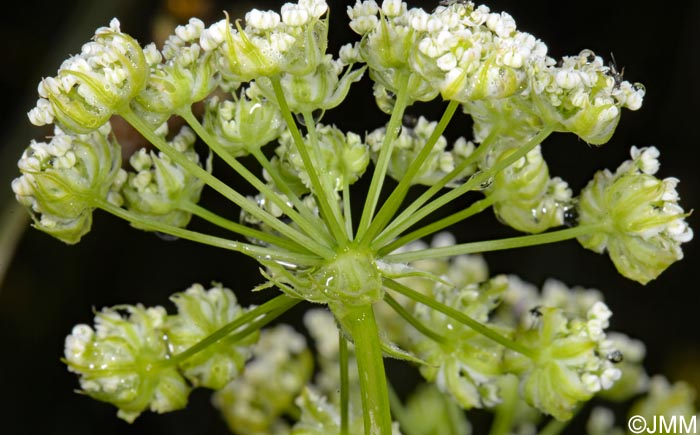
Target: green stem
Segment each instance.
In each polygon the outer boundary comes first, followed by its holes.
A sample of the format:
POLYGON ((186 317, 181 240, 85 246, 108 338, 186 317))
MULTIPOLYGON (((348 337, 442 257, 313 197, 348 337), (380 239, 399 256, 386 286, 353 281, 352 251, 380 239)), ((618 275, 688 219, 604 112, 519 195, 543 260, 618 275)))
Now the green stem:
POLYGON ((349 358, 348 343, 340 329, 338 334, 339 346, 339 359, 340 381, 340 435, 349 435, 349 358))
POLYGON ((433 185, 416 199, 393 220, 382 232, 375 240, 375 244, 380 245, 394 238, 404 230, 408 226, 402 226, 408 218, 420 208, 424 204, 434 197, 438 192, 461 175, 468 167, 476 162, 491 146, 497 136, 495 129, 474 151, 450 172, 433 185))
POLYGON ((513 375, 508 375, 504 377, 503 384, 501 391, 502 402, 496 407, 494 420, 490 430, 489 435, 508 435, 512 426, 518 401, 518 378, 513 375))
POLYGON ((204 220, 222 228, 249 238, 259 240, 274 245, 292 252, 311 253, 306 248, 297 244, 290 240, 237 223, 220 216, 196 204, 190 202, 186 202, 181 205, 180 209, 190 213, 204 220))
POLYGON ((362 401, 365 435, 392 435, 392 423, 389 404, 387 383, 378 331, 372 305, 347 308, 341 322, 348 327, 354 342, 362 401))
POLYGON ((357 239, 363 240, 365 232, 368 230, 373 217, 382 187, 384 182, 391 157, 395 141, 400 132, 404 112, 408 104, 409 95, 408 86, 410 75, 404 72, 400 74, 397 84, 398 91, 396 101, 389 121, 386 128, 384 138, 381 145, 380 151, 365 201, 357 234, 357 239))
POLYGON ((251 172, 239 161, 222 147, 218 142, 201 124, 191 111, 191 106, 177 113, 184 118, 188 124, 220 158, 240 175, 250 184, 268 199, 274 203, 286 215, 294 222, 309 236, 318 240, 322 235, 313 220, 308 220, 302 216, 288 204, 285 198, 283 198, 251 172))
POLYGON ((524 156, 536 146, 549 136, 553 130, 551 127, 547 127, 513 153, 486 170, 476 173, 469 178, 466 183, 444 194, 407 217, 396 229, 400 233, 457 198, 485 182, 497 173, 511 165, 524 156))
POLYGON ((394 298, 389 293, 385 293, 384 299, 387 304, 420 333, 436 342, 441 344, 446 342, 446 338, 432 330, 423 324, 414 316, 409 312, 394 298))
POLYGON ((440 120, 416 158, 411 163, 397 186, 376 215, 361 242, 370 243, 376 234, 380 232, 394 215, 402 203, 416 175, 430 155, 460 104, 456 101, 450 101, 440 120))
MULTIPOLYGON (((322 155, 316 127, 316 122, 313 116, 310 112, 306 111, 302 114, 307 130, 314 155, 321 177, 320 179, 321 185, 324 190, 324 195, 329 199, 329 203, 331 207, 332 217, 341 229, 345 226, 340 208, 337 201, 330 198, 335 198, 336 194, 334 187, 331 187, 329 178, 324 176, 328 171, 322 155)), ((347 237, 344 237, 341 241, 348 242, 347 237)), ((344 236, 348 235, 341 231, 344 236)))
POLYGON ((294 299, 285 295, 281 295, 249 311, 211 334, 205 338, 179 354, 175 355, 165 362, 166 365, 175 366, 183 362, 194 355, 214 344, 245 325, 248 325, 239 331, 233 336, 241 339, 250 334, 258 330, 300 302, 300 299, 294 299))
POLYGON ((140 215, 128 211, 114 205, 102 199, 93 200, 94 206, 102 209, 116 216, 129 222, 138 228, 146 230, 155 231, 192 241, 241 253, 258 260, 262 258, 290 263, 298 265, 306 265, 311 266, 320 264, 321 259, 314 255, 289 252, 279 249, 271 249, 245 243, 208 235, 167 224, 154 220, 147 219, 140 215))
MULTIPOLYGON (((324 224, 321 219, 312 212, 291 189, 289 185, 285 182, 277 169, 273 166, 269 160, 264 154, 260 148, 255 148, 250 151, 251 153, 272 178, 275 185, 292 203, 305 219, 319 229, 326 229, 324 224)), ((330 235, 327 231, 323 231, 322 236, 326 245, 330 246, 332 242, 330 235)))
POLYGON ((278 76, 270 77, 270 78, 278 105, 293 139, 298 152, 302 159, 305 169, 309 175, 315 197, 317 198, 320 210, 326 224, 331 232, 337 240, 345 240, 345 235, 344 231, 332 212, 331 199, 326 193, 319 177, 316 166, 313 163, 305 142, 297 126, 292 113, 288 106, 280 80, 278 76))
POLYGON ((149 125, 145 122, 128 107, 122 110, 119 114, 145 138, 157 148, 192 175, 202 180, 215 190, 250 214, 264 222, 275 230, 293 240, 300 245, 305 246, 315 253, 325 258, 330 258, 334 256, 334 252, 327 247, 320 244, 312 238, 299 232, 260 208, 252 201, 240 194, 204 169, 189 160, 183 155, 174 149, 161 137, 156 134, 149 125))
POLYGON ((348 178, 344 177, 342 196, 343 194, 343 209, 345 217, 346 231, 348 240, 352 241, 354 239, 353 226, 352 210, 351 201, 351 195, 348 178))
POLYGON ((507 348, 524 355, 530 358, 534 358, 536 352, 506 337, 473 319, 465 314, 435 300, 393 280, 385 279, 384 284, 389 288, 414 300, 446 315, 467 326, 475 331, 507 348))
MULTIPOLYGON (((538 435, 558 435, 570 424, 574 417, 573 416, 568 420, 564 421, 560 421, 555 419, 550 420, 548 424, 542 428, 538 435)), ((573 413, 574 416, 583 408, 583 404, 578 404, 573 413)))
MULTIPOLYGON (((383 256, 392 252, 396 249, 409 243, 415 240, 420 239, 450 226, 455 223, 462 221, 483 211, 492 205, 494 201, 493 197, 487 197, 474 203, 467 208, 414 231, 400 238, 378 250, 378 256, 383 256)), ((372 249, 378 249, 373 244, 372 249)))
POLYGON ((591 233, 599 229, 600 225, 585 225, 541 234, 521 236, 497 240, 474 242, 439 248, 431 248, 403 253, 386 255, 383 260, 389 262, 409 262, 434 258, 443 258, 466 254, 480 253, 539 245, 562 241, 574 238, 591 233))

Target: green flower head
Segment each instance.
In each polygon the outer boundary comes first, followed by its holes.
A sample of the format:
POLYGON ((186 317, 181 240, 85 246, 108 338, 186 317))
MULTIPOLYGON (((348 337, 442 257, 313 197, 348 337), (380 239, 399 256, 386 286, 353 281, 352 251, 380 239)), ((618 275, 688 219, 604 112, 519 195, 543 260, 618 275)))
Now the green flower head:
POLYGON ((693 232, 685 220, 686 214, 678 204, 679 196, 676 190, 678 180, 674 178, 658 179, 654 175, 659 168, 658 158, 659 152, 655 147, 640 148, 633 147, 631 151, 632 159, 623 163, 614 174, 607 170, 598 172, 581 193, 578 204, 579 220, 580 225, 594 225, 598 228, 589 234, 579 237, 579 242, 586 248, 599 253, 608 252, 617 269, 622 275, 644 284, 654 279, 674 262, 683 258, 681 244, 692 240, 693 232))
MULTIPOLYGON (((171 298, 178 310, 178 314, 168 316, 164 328, 167 334, 172 351, 176 354, 181 353, 242 315, 245 311, 238 303, 232 291, 216 284, 209 291, 199 284, 195 284, 183 292, 175 294, 171 298)), ((242 341, 230 336, 219 341, 213 345, 182 362, 180 366, 188 380, 195 386, 202 386, 219 390, 240 373, 246 361, 251 355, 250 346, 257 338, 258 334, 253 333, 242 341)))
POLYGON ((99 201, 105 200, 121 206, 123 199, 118 192, 126 177, 121 168, 121 148, 112 135, 110 125, 106 124, 94 132, 83 135, 66 134, 57 127, 49 143, 32 141, 17 164, 22 174, 12 182, 12 188, 18 201, 29 209, 36 227, 69 244, 77 243, 91 228, 93 210, 99 201))
POLYGON ((145 410, 149 408, 155 412, 162 413, 180 409, 186 405, 190 387, 176 368, 163 364, 169 357, 167 342, 164 337, 163 325, 166 318, 165 310, 161 307, 148 308, 139 305, 106 308, 95 315, 95 329, 83 324, 75 326, 65 341, 65 361, 70 370, 80 375, 80 386, 86 394, 98 400, 110 403, 119 408, 118 416, 131 423, 145 410))
POLYGON ((96 129, 105 124, 113 114, 124 108, 145 86, 149 73, 145 55, 137 41, 121 31, 119 22, 116 18, 111 21, 109 27, 98 28, 93 40, 83 45, 81 53, 66 60, 61 66, 56 77, 44 78, 38 88, 40 97, 35 108, 28 113, 30 120, 34 125, 45 125, 56 121, 63 129, 79 133, 87 133, 96 129))

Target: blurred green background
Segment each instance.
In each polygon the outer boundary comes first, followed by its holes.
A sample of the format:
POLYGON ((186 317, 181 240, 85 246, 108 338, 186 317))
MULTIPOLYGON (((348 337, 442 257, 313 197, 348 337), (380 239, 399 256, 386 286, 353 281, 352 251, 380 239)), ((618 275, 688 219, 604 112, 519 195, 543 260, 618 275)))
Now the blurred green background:
MULTIPOLYGON (((17 249, 12 258, 1 257, 0 266, 8 270, 0 291, 0 382, 5 405, 0 407, 0 432, 7 434, 53 434, 114 433, 145 434, 228 433, 204 390, 194 392, 189 409, 163 416, 144 413, 131 427, 115 417, 115 409, 74 393, 78 381, 60 362, 64 339, 75 323, 91 323, 93 309, 120 303, 169 304, 168 296, 197 282, 219 281, 236 291, 243 303, 260 303, 272 293, 249 295, 249 289, 262 281, 256 264, 241 256, 183 241, 163 241, 154 235, 131 229, 127 224, 102 213, 96 213, 92 231, 78 246, 68 246, 33 229, 23 231, 22 209, 13 209, 3 227, 19 222, 17 249)), ((613 52, 619 67, 625 67, 625 79, 645 83, 648 92, 642 110, 624 113, 616 135, 607 145, 594 149, 571 135, 554 135, 543 146, 552 174, 564 177, 577 192, 599 168, 614 168, 628 156, 630 146, 656 145, 661 151, 661 177, 678 176, 682 204, 686 211, 698 207, 700 187, 700 109, 700 39, 696 30, 700 25, 700 2, 691 0, 670 2, 649 7, 632 0, 589 0, 585 2, 496 0, 485 3, 495 11, 505 10, 514 16, 519 28, 545 41, 556 58, 588 47, 608 60, 613 52)), ((39 1, 11 2, 15 10, 1 15, 0 38, 3 42, 0 87, 5 100, 0 135, 0 197, 0 205, 4 211, 13 200, 9 183, 17 174, 15 162, 30 140, 51 133, 31 126, 25 116, 36 100, 36 85, 43 76, 53 75, 62 60, 78 50, 98 26, 106 25, 112 16, 120 17, 123 29, 144 43, 165 36, 171 27, 196 14, 209 23, 221 18, 224 9, 237 18, 252 7, 277 9, 282 2, 222 1, 39 1)), ((602 290, 614 314, 611 328, 642 339, 648 347, 647 367, 650 373, 664 372, 673 380, 684 378, 700 388, 700 334, 698 324, 700 266, 697 240, 683 246, 687 258, 645 287, 619 277, 609 259, 585 250, 574 242, 485 255, 493 273, 514 273, 539 286, 547 277, 602 290)), ((387 118, 375 108, 368 79, 353 88, 346 104, 327 114, 323 121, 362 133, 380 126, 387 118)), ((455 230, 460 242, 512 235, 487 212, 455 230)), ((345 2, 331 2, 331 52, 355 37, 346 26, 345 2)), ((390 376, 407 392, 415 381, 412 370, 392 364, 390 376)), ((205 190, 204 203, 234 218, 238 212, 205 190)), ((451 124, 449 134, 470 136, 469 123, 463 116, 451 124)), ((441 103, 414 106, 408 113, 438 115, 441 103)), ((408 3, 430 9, 438 5, 436 0, 408 3)), ((700 227, 697 213, 688 218, 696 232, 700 227)), ((245 191, 234 175, 223 178, 245 191)), ((566 433, 580 433, 574 426, 566 433)))

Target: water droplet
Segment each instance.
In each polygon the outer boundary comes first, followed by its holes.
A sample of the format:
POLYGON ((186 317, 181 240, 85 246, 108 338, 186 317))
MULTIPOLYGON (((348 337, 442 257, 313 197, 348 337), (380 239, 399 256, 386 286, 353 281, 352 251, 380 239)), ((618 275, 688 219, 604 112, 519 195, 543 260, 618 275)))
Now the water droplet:
MULTIPOLYGON (((479 182, 477 186, 474 187, 474 190, 485 190, 489 188, 493 183, 494 182, 494 178, 492 177, 488 177, 490 178, 483 179, 479 182)), ((482 171, 479 170, 475 172, 469 177, 469 180, 480 178, 483 178, 482 171)))
POLYGON ((578 226, 579 216, 577 208, 574 206, 568 206, 564 211, 563 217, 564 221, 564 225, 568 227, 573 227, 578 226))
POLYGON ((617 364, 623 361, 624 357, 621 351, 617 350, 614 350, 607 355, 607 359, 611 362, 615 364, 617 364))
MULTIPOLYGON (((311 114, 314 121, 316 123, 320 122, 320 121, 325 113, 325 111, 321 109, 316 109, 311 114)), ((298 123, 303 126, 307 126, 304 118, 302 114, 298 113, 294 113, 295 117, 298 123)))
POLYGON ((160 239, 168 242, 175 241, 179 239, 179 237, 172 235, 156 231, 154 234, 160 239))

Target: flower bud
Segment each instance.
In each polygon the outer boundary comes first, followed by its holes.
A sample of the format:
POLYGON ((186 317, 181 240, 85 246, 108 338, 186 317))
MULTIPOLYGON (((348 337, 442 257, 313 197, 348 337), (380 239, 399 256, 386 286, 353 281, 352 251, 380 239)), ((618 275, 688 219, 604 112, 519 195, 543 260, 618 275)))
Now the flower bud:
POLYGON ((218 139, 221 145, 234 156, 239 157, 247 154, 252 150, 259 148, 277 139, 284 129, 285 124, 278 108, 267 99, 254 98, 250 99, 246 95, 242 95, 233 101, 227 100, 220 102, 218 98, 214 97, 207 102, 204 124, 205 128, 218 139))
POLYGON ((582 190, 578 205, 580 225, 597 225, 596 229, 577 239, 586 248, 601 253, 607 250, 618 271, 628 278, 644 284, 654 279, 674 262, 683 258, 681 244, 691 240, 694 234, 684 219, 686 215, 678 203, 679 198, 675 188, 678 180, 674 178, 658 179, 654 175, 659 166, 655 159, 659 152, 654 147, 639 149, 632 147, 632 160, 624 162, 614 174, 606 170, 596 173, 593 180, 582 190))
POLYGON ((22 175, 11 183, 18 201, 27 207, 32 215, 36 227, 69 244, 75 244, 90 230, 93 210, 97 200, 108 200, 119 204, 121 199, 118 193, 120 186, 124 179, 121 170, 121 148, 112 136, 109 124, 105 124, 99 129, 87 135, 68 135, 56 127, 53 138, 47 143, 33 141, 23 154, 18 163, 22 175))
POLYGON ((162 307, 148 308, 138 305, 107 308, 96 314, 94 331, 89 325, 77 325, 65 340, 65 357, 69 370, 78 374, 83 392, 98 400, 110 403, 119 408, 118 416, 131 423, 145 410, 149 408, 154 412, 163 413, 183 408, 186 404, 190 388, 175 367, 168 366, 166 362, 169 356, 166 342, 162 328, 167 314, 162 307))
POLYGON ((558 130, 572 132, 590 144, 599 145, 606 143, 614 133, 620 118, 623 107, 633 110, 640 108, 645 91, 641 84, 631 84, 621 79, 621 75, 614 71, 603 63, 602 59, 589 50, 583 50, 579 55, 564 57, 557 66, 541 63, 533 69, 532 87, 535 106, 545 122, 558 125, 558 130))
MULTIPOLYGON (((162 64, 159 56, 150 56, 156 61, 150 65, 150 74, 144 89, 134 98, 133 107, 138 113, 150 112, 155 116, 159 116, 163 122, 180 110, 184 109, 201 100, 211 93, 217 84, 214 66, 211 60, 212 54, 201 49, 200 45, 194 41, 199 38, 204 25, 200 20, 192 19, 189 24, 177 27, 174 34, 169 37, 165 44, 162 57, 166 60, 162 64)), ((146 53, 157 51, 152 43, 144 49, 146 53)))
POLYGON ((39 87, 40 98, 36 108, 30 112, 30 118, 36 125, 43 125, 55 119, 62 129, 80 133, 88 133, 105 124, 114 113, 118 113, 124 107, 143 89, 149 74, 147 62, 143 52, 137 41, 120 30, 119 21, 115 18, 110 22, 110 26, 98 28, 92 41, 83 45, 81 54, 71 57, 62 64, 55 78, 44 79, 39 87), (48 100, 50 106, 43 102, 48 100))
MULTIPOLYGON (((425 146, 428 140, 437 126, 437 122, 430 122, 425 118, 420 116, 413 126, 403 126, 392 147, 392 155, 389 162, 388 173, 394 179, 400 181, 405 175, 410 166, 425 146)), ((429 185, 434 184, 454 169, 455 164, 467 157, 474 150, 462 139, 456 143, 452 151, 446 151, 447 142, 444 137, 440 136, 430 153, 412 180, 412 184, 420 184, 429 185)), ((380 153, 386 134, 386 127, 375 130, 367 135, 366 140, 372 151, 372 157, 375 162, 380 153)), ((471 174, 472 167, 455 177, 460 178, 471 174)))
POLYGON ((226 81, 245 82, 261 77, 269 77, 284 72, 302 75, 308 74, 314 70, 322 59, 326 51, 328 26, 327 21, 319 19, 328 9, 324 1, 310 2, 301 0, 298 5, 284 6, 281 17, 276 12, 253 10, 247 14, 245 30, 237 21, 235 30, 230 24, 228 18, 203 31, 199 43, 206 51, 215 51, 221 71, 226 81))
MULTIPOLYGON (((216 284, 209 291, 199 284, 195 284, 183 292, 177 293, 170 298, 178 309, 178 314, 169 316, 166 321, 164 328, 167 334, 173 354, 181 353, 242 315, 244 311, 238 304, 235 296, 232 291, 216 284)), ((256 340, 258 334, 252 334, 241 341, 235 341, 228 337, 222 339, 184 361, 180 366, 188 380, 195 386, 202 386, 217 390, 223 388, 230 380, 239 375, 251 352, 248 346, 256 340)))
MULTIPOLYGON (((191 214, 182 210, 184 203, 197 203, 204 184, 200 179, 195 177, 162 153, 157 154, 152 151, 148 153, 144 148, 132 155, 130 162, 132 166, 137 172, 130 172, 122 191, 126 202, 127 208, 132 211, 174 226, 183 227, 189 223, 191 214)), ((198 163, 199 158, 193 147, 196 137, 190 129, 184 126, 179 134, 170 142, 170 146, 182 153, 192 162, 198 163)))
MULTIPOLYGON (((318 124, 316 128, 319 155, 323 161, 315 163, 320 176, 325 178, 331 189, 337 191, 342 190, 345 184, 351 185, 362 176, 369 163, 369 147, 363 143, 360 137, 354 133, 345 134, 336 127, 318 124)), ((273 162, 281 167, 283 172, 295 177, 308 189, 312 188, 311 180, 303 161, 297 150, 290 133, 286 131, 281 136, 279 141, 280 145, 276 150, 277 159, 273 162)), ((306 142, 311 141, 307 134, 306 142)))

